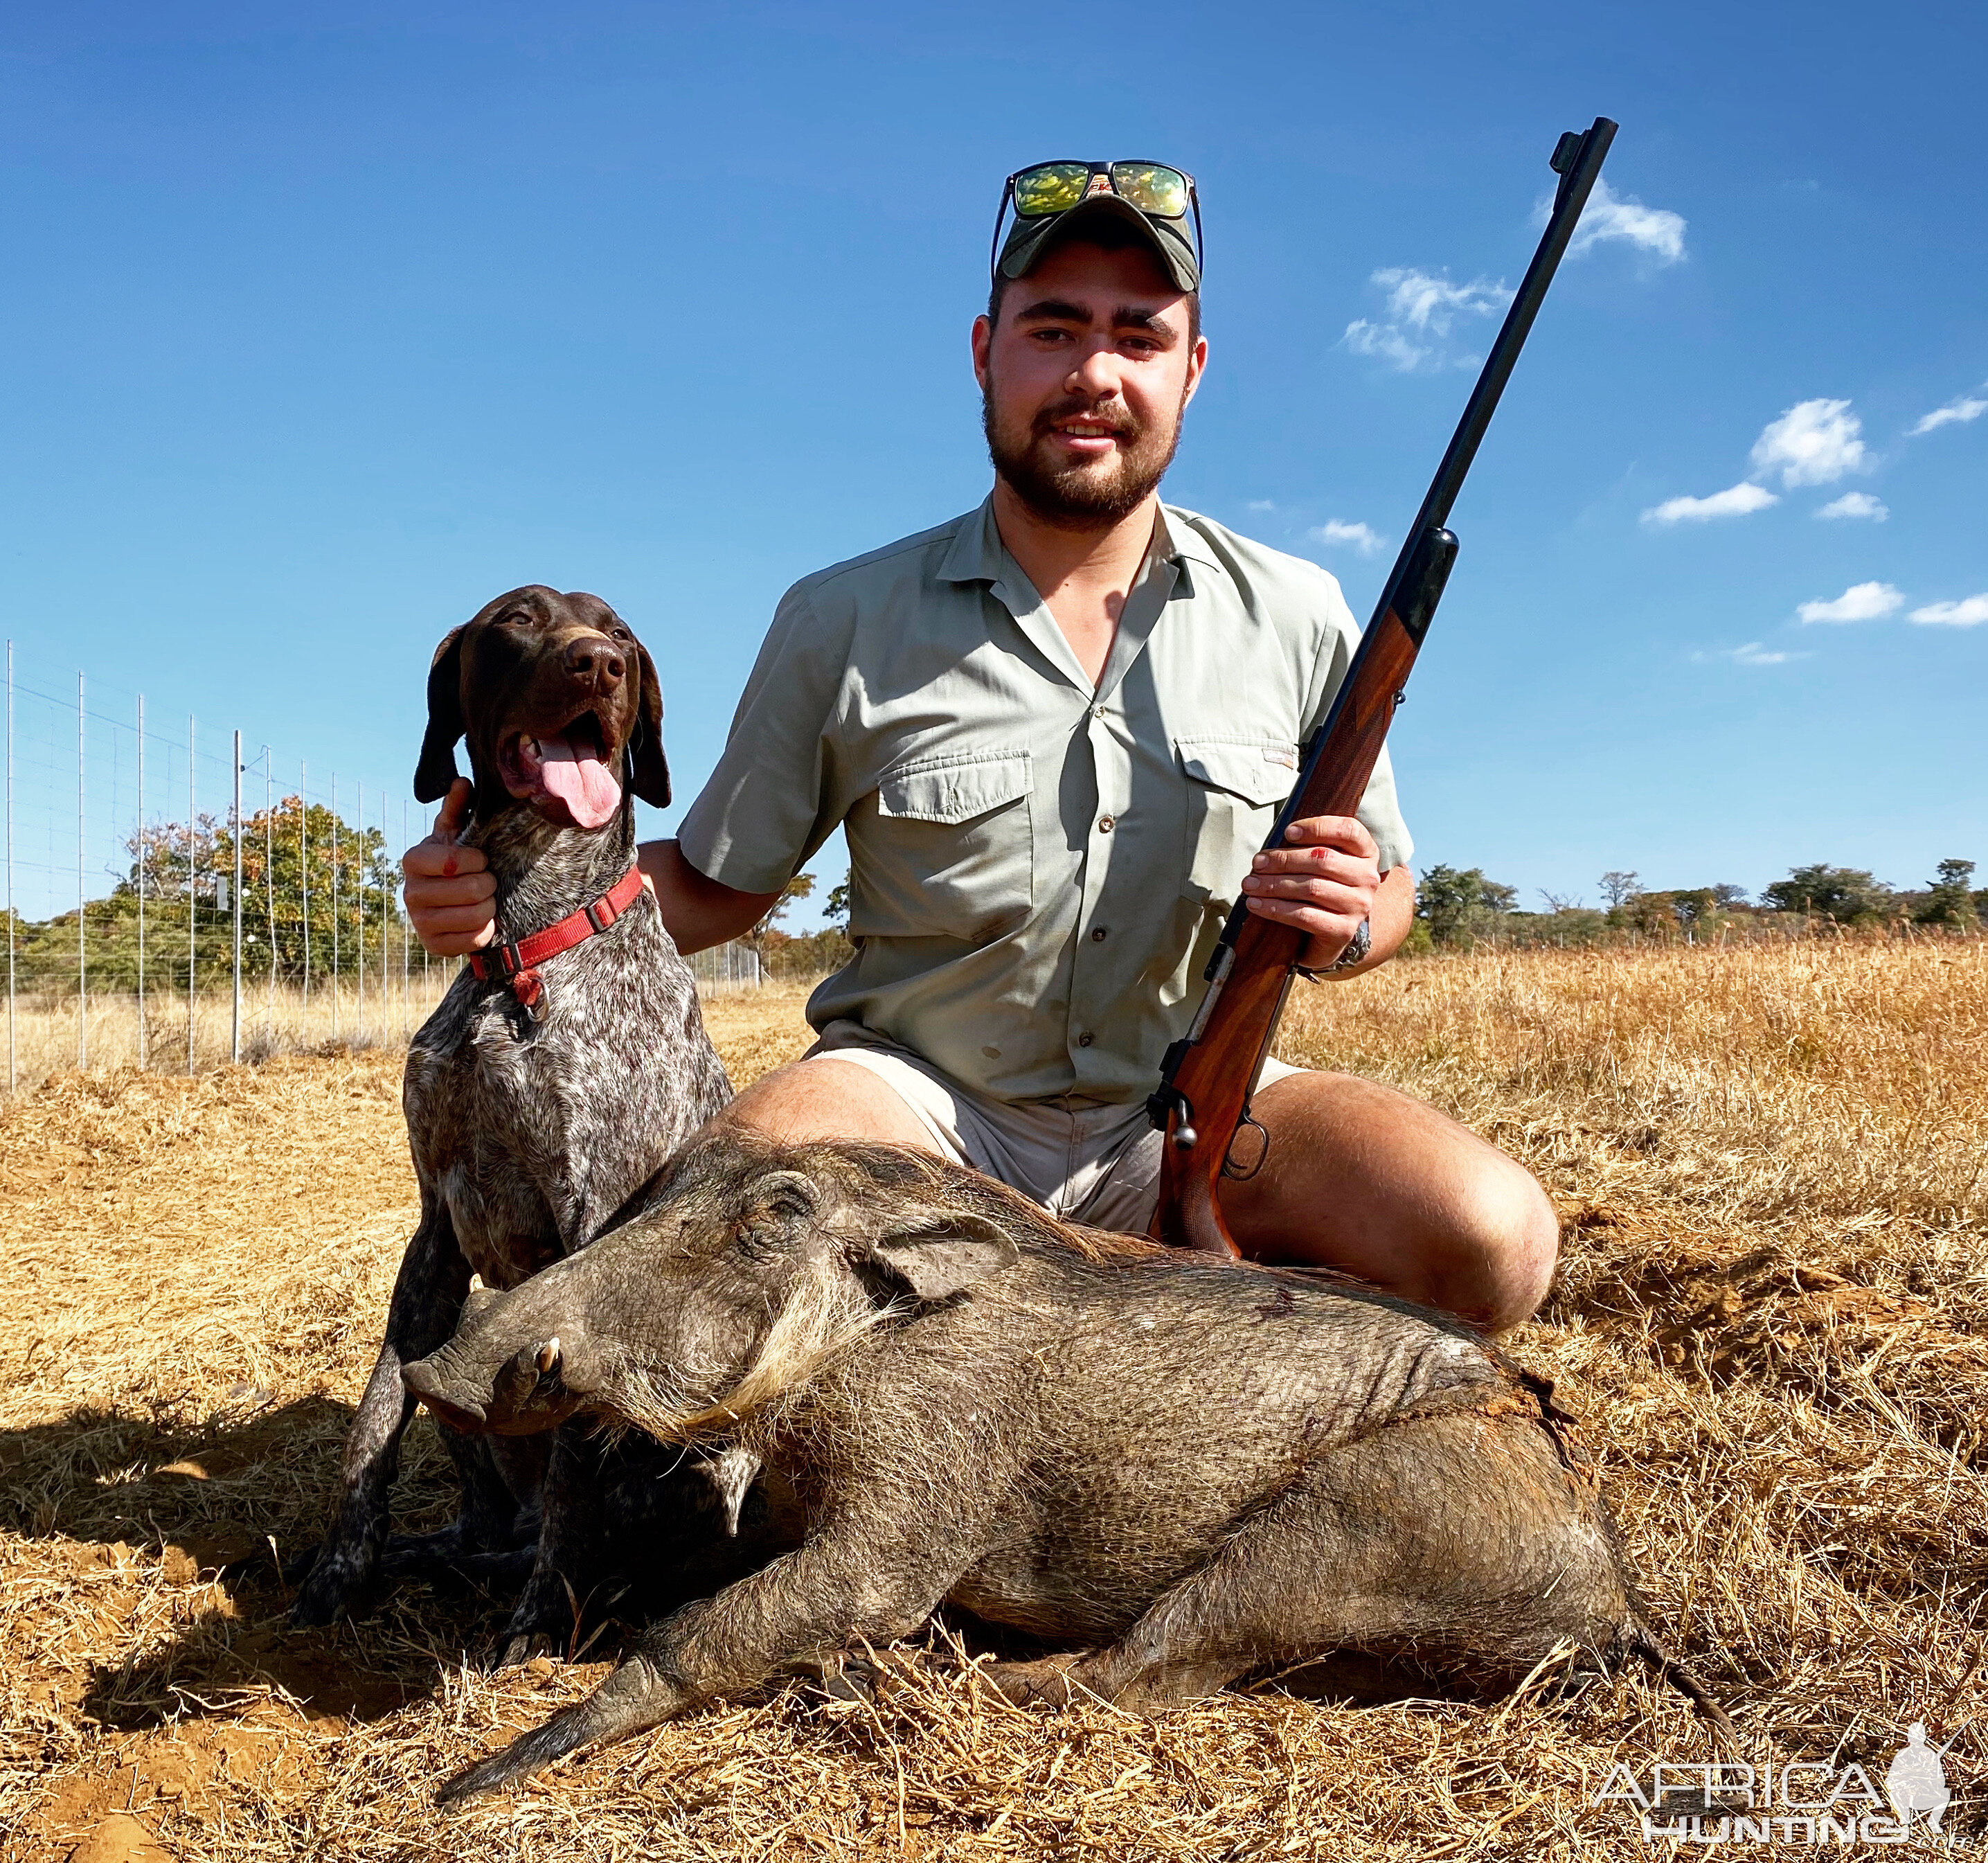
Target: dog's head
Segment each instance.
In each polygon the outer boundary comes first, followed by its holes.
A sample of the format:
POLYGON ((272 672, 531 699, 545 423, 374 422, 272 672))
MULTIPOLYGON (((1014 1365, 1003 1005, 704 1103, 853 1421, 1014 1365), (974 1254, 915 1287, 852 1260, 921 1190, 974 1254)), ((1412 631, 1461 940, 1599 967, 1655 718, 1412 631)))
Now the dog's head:
POLYGON ((477 814, 486 817, 512 803, 529 806, 556 824, 597 830, 620 813, 624 781, 639 798, 661 808, 670 800, 670 782, 661 741, 662 705, 659 684, 650 656, 616 614, 596 596, 532 585, 502 595, 445 639, 435 654, 428 680, 428 722, 417 769, 414 793, 424 803, 440 800, 457 776, 453 746, 466 737, 477 790, 477 814))

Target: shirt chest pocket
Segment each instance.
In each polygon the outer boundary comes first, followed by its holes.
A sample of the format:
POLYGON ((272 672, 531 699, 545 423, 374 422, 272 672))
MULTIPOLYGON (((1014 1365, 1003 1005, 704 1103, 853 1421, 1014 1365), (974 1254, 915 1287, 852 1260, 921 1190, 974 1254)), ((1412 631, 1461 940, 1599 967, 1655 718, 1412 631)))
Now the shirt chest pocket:
POLYGON ((898 766, 879 780, 872 814, 853 850, 862 877, 852 901, 851 935, 856 937, 942 936, 982 944, 1022 923, 1035 903, 1031 761, 1026 751, 1001 750, 921 759, 898 766))
POLYGON ((1228 907, 1237 896, 1253 856, 1263 844, 1297 778, 1297 749, 1287 742, 1199 737, 1175 739, 1175 749, 1185 792, 1185 869, 1189 892, 1228 907))

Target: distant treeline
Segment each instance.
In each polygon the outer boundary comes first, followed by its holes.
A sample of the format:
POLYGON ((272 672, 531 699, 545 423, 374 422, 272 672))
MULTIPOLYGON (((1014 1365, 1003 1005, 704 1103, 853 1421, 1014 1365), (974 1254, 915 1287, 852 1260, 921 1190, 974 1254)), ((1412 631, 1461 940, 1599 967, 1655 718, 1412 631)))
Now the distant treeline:
POLYGON ((1521 910, 1517 889, 1490 879, 1479 869, 1435 865, 1419 874, 1415 926, 1405 950, 1467 949, 1482 938, 1522 944, 1591 945, 1624 937, 1694 942, 1733 931, 1909 925, 1959 933, 1980 932, 1988 923, 1988 888, 1973 888, 1974 862, 1952 858, 1939 862, 1936 876, 1919 889, 1894 889, 1865 871, 1818 864, 1795 867, 1751 900, 1745 888, 1728 883, 1676 890, 1646 890, 1635 871, 1611 871, 1599 877, 1600 905, 1542 891, 1543 911, 1521 910))

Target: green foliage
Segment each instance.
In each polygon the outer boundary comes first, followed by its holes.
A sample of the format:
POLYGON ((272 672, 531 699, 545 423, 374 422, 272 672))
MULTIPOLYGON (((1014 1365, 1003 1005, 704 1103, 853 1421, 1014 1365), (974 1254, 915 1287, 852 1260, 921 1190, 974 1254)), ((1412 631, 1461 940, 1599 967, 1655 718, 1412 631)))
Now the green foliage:
MULTIPOLYGON (((379 829, 357 829, 320 805, 304 806, 294 795, 242 824, 244 978, 281 981, 303 977, 307 922, 311 975, 329 976, 333 969, 335 878, 338 971, 350 979, 363 955, 370 975, 380 965, 383 935, 397 962, 404 929, 397 895, 397 871, 379 829)), ((128 864, 107 898, 89 901, 84 915, 90 987, 129 990, 137 985, 141 888, 145 930, 144 972, 147 990, 184 989, 189 964, 189 916, 199 986, 208 989, 228 979, 232 968, 234 836, 219 817, 208 813, 187 822, 149 823, 125 840, 128 864)), ((78 916, 73 909, 39 923, 16 922, 16 964, 21 984, 73 989, 77 972, 78 916)))
POLYGON ((1956 858, 1940 861, 1936 877, 1930 884, 1925 898, 1913 916, 1918 924, 1973 931, 1982 925, 1981 895, 1973 891, 1969 884, 1975 870, 1975 863, 1956 858))
POLYGON ((1480 868, 1459 870, 1439 864, 1431 867, 1419 877, 1415 913, 1432 948, 1469 949, 1476 937, 1497 931, 1517 902, 1517 889, 1486 878, 1480 868))
POLYGON ((1891 891, 1865 871, 1838 868, 1820 864, 1794 868, 1786 878, 1770 884, 1762 893, 1763 903, 1773 911, 1821 917, 1841 924, 1870 924, 1883 918, 1892 899, 1891 891))

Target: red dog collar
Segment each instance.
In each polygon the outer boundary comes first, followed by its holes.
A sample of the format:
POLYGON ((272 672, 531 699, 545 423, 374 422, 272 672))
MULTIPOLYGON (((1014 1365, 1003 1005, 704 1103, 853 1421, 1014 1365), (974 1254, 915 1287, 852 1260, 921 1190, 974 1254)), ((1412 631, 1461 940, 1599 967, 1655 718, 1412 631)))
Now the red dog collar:
POLYGON ((514 943, 470 955, 469 966, 480 981, 507 980, 518 1000, 536 1019, 541 1018, 544 986, 538 967, 546 960, 608 930, 631 908, 644 888, 640 867, 632 867, 607 894, 540 931, 514 943))

